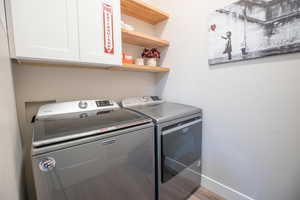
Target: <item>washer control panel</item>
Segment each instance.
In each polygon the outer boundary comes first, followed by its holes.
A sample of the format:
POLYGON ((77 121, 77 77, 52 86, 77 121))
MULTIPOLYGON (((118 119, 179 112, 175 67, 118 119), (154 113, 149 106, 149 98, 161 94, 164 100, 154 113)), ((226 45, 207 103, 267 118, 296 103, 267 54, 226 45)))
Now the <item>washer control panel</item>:
POLYGON ((37 115, 37 119, 49 118, 57 115, 76 114, 84 112, 91 112, 95 111, 95 113, 108 111, 115 110, 119 109, 120 107, 115 101, 111 100, 81 100, 79 101, 75 101, 58 103, 48 104, 41 106, 39 110, 37 115))
POLYGON ((163 103, 163 100, 157 96, 145 96, 141 97, 133 97, 122 100, 121 105, 126 108, 131 107, 138 106, 149 105, 153 105, 163 103))

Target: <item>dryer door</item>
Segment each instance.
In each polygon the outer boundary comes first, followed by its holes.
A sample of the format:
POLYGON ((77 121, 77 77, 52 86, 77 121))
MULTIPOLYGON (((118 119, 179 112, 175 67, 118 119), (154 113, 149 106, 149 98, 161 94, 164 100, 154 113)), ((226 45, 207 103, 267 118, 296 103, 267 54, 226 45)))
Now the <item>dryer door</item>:
POLYGON ((166 182, 179 173, 185 169, 188 168, 195 171, 200 173, 200 169, 201 149, 201 134, 202 120, 198 119, 193 121, 181 124, 170 129, 165 129, 162 133, 162 183, 166 182))
POLYGON ((200 186, 201 176, 201 153, 202 131, 202 121, 199 117, 191 120, 186 121, 164 128, 163 127, 161 138, 161 171, 160 194, 160 200, 178 200, 187 198, 195 190, 200 186))

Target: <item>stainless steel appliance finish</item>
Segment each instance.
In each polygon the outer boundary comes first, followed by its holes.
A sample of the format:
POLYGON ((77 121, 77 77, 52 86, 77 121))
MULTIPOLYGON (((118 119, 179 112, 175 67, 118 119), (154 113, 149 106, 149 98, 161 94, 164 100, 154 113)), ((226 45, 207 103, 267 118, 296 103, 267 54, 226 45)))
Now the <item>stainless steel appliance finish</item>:
POLYGON ((125 109, 126 108, 137 106, 149 105, 153 105, 165 102, 163 100, 156 96, 144 96, 142 97, 133 97, 127 98, 122 101, 122 105, 125 109))
POLYGON ((70 113, 40 118, 35 122, 33 146, 32 151, 32 162, 36 191, 38 200, 138 200, 142 199, 149 200, 155 200, 155 177, 154 154, 154 130, 152 120, 140 114, 123 109, 117 109, 108 111, 96 113, 92 111, 77 113, 70 113))
POLYGON ((202 122, 200 113, 191 116, 159 124, 156 125, 156 133, 158 137, 156 138, 158 150, 156 156, 157 156, 158 198, 161 200, 182 200, 186 199, 196 190, 200 187, 201 177, 201 154, 202 132, 202 122))
POLYGON ((96 114, 88 112, 78 113, 74 115, 68 117, 62 115, 49 118, 44 118, 36 121, 34 129, 33 142, 33 147, 45 146, 53 144, 76 139, 105 133, 145 123, 151 121, 150 119, 132 112, 123 109, 119 109, 119 110, 100 112, 96 114))
POLYGON ((202 113, 201 109, 192 106, 181 104, 169 102, 163 102, 165 103, 160 103, 152 105, 147 105, 139 106, 127 107, 130 109, 136 111, 145 115, 152 118, 156 123, 163 123, 169 121, 170 121, 195 114, 197 114, 202 113))
POLYGON ((166 102, 162 103, 148 105, 128 107, 130 109, 143 114, 152 118, 155 123, 156 141, 156 168, 157 196, 158 200, 183 200, 188 198, 193 192, 199 188, 201 180, 201 154, 202 132, 202 113, 201 109, 191 106, 175 103, 166 102))

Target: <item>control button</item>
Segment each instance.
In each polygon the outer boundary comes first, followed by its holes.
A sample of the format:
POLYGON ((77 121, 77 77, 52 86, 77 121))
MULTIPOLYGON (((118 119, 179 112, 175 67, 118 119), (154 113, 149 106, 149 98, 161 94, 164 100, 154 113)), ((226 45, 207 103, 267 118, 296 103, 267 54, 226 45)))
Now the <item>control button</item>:
POLYGON ((86 109, 88 107, 88 103, 83 101, 80 101, 78 105, 80 109, 86 109))

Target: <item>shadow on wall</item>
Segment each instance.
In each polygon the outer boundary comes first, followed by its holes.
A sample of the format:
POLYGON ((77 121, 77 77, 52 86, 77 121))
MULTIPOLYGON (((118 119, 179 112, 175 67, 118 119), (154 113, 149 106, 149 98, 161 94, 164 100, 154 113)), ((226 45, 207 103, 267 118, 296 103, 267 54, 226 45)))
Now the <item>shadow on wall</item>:
MULTIPOLYGON (((165 67, 169 67, 171 68, 170 72, 166 73, 157 73, 155 79, 156 77, 156 83, 155 94, 162 97, 164 89, 165 89, 167 81, 169 77, 169 74, 172 73, 172 66, 162 66, 165 67)), ((159 49, 161 53, 161 57, 159 61, 159 65, 162 65, 164 62, 168 52, 169 47, 164 47, 166 48, 161 48, 159 49)), ((165 21, 163 24, 165 25, 165 21)))
POLYGON ((156 35, 157 37, 161 38, 163 31, 167 29, 167 26, 166 28, 168 21, 164 21, 156 25, 155 29, 156 35))
POLYGON ((172 69, 170 72, 165 74, 166 73, 158 73, 156 76, 156 82, 157 82, 155 94, 161 97, 163 96, 163 92, 165 91, 166 84, 168 80, 169 76, 169 73, 172 73, 172 69))

